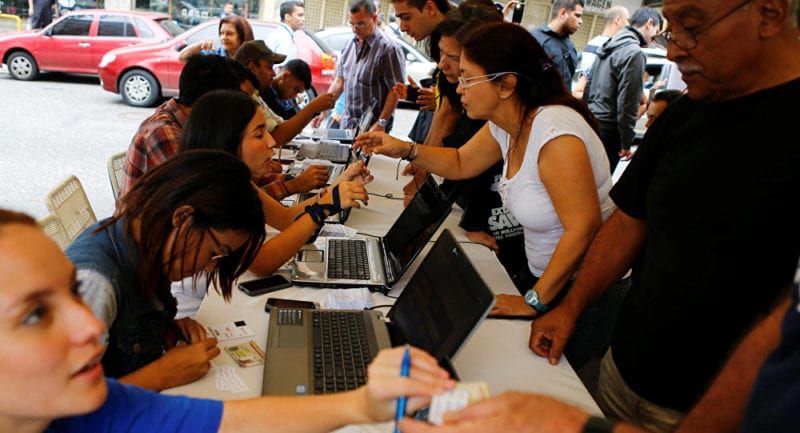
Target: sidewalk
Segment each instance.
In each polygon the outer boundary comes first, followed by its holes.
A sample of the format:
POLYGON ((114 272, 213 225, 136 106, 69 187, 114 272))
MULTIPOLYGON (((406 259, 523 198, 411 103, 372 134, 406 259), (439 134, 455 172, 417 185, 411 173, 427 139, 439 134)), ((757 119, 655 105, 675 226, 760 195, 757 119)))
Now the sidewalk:
MULTIPOLYGON (((0 33, 15 32, 17 31, 17 21, 13 19, 7 18, 2 18, 0 21, 0 33)), ((22 30, 27 30, 27 18, 22 18, 22 30)))

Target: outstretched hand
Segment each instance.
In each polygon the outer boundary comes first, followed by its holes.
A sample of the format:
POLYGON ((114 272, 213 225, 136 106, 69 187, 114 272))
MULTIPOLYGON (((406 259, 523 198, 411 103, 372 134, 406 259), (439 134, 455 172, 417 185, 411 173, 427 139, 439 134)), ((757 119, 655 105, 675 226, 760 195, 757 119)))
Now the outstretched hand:
POLYGON ((347 167, 330 186, 334 186, 342 182, 351 181, 360 182, 363 184, 369 184, 374 178, 369 169, 363 161, 357 161, 347 166, 347 167))
POLYGON ((334 107, 336 100, 336 98, 333 93, 325 93, 319 95, 308 103, 311 108, 312 112, 323 112, 330 109, 334 107))
POLYGON ((436 90, 432 87, 420 87, 419 90, 419 96, 416 101, 417 104, 420 105, 420 110, 436 111, 436 90))
POLYGON ((572 315, 564 308, 560 307, 556 307, 547 314, 535 320, 531 323, 531 332, 529 342, 529 348, 535 353, 540 356, 548 358, 551 365, 556 365, 563 352, 565 346, 574 331, 576 318, 572 315))
POLYGON ((320 127, 320 126, 325 119, 326 115, 326 113, 325 112, 321 112, 321 113, 314 117, 311 122, 311 127, 315 129, 320 127))
POLYGON ((400 140, 384 132, 367 132, 357 136, 354 145, 354 149, 360 149, 368 155, 379 154, 385 155, 390 157, 399 158, 405 157, 409 153, 410 149, 411 143, 400 140))
POLYGON ((286 182, 290 187, 290 192, 297 193, 307 192, 313 189, 325 186, 329 180, 329 176, 327 167, 323 165, 310 165, 299 175, 294 179, 286 182))
POLYGON ((368 206, 368 193, 365 187, 365 182, 358 180, 356 181, 350 181, 340 182, 336 188, 328 188, 324 193, 319 202, 322 204, 334 204, 333 194, 339 193, 339 205, 341 209, 350 208, 360 208, 362 204, 368 206))
POLYGON ((207 338, 190 344, 180 344, 169 350, 159 359, 146 367, 148 374, 162 376, 159 378, 149 378, 161 384, 161 390, 190 383, 202 377, 211 367, 210 361, 221 353, 217 345, 217 340, 213 338, 207 338))
POLYGON ((368 382, 365 387, 367 400, 367 408, 370 418, 376 421, 383 421, 391 419, 395 415, 396 399, 402 396, 408 396, 406 408, 409 414, 429 404, 431 396, 446 391, 455 387, 455 381, 449 378, 449 374, 439 366, 437 360, 421 349, 410 347, 410 368, 408 377, 401 377, 399 373, 405 347, 397 347, 392 349, 382 350, 370 364, 368 368, 368 382))
POLYGON ((444 418, 445 425, 437 426, 409 418, 402 419, 399 428, 404 433, 496 433, 577 432, 581 430, 589 418, 589 414, 580 409, 547 396, 517 392, 507 392, 472 404, 464 409, 445 413, 444 418))
POLYGON ((393 91, 398 97, 400 99, 406 100, 408 93, 408 87, 409 86, 404 83, 396 83, 394 87, 392 89, 393 91))

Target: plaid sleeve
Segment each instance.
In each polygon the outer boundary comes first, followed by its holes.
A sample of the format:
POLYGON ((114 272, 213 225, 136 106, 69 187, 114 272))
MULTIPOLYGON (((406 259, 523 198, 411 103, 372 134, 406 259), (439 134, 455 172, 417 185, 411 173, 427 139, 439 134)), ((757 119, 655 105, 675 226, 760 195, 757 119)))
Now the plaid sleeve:
POLYGON ((120 194, 124 194, 150 169, 165 161, 177 153, 182 131, 180 127, 170 123, 158 125, 140 132, 135 137, 128 151, 124 168, 124 179, 120 194))

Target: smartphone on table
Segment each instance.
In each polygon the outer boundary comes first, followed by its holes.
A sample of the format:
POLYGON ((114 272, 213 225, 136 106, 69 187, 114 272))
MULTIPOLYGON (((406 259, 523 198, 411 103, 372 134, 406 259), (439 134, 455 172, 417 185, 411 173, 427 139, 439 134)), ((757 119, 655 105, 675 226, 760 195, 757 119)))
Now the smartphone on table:
POLYGON ((296 300, 279 298, 275 298, 269 297, 265 305, 265 311, 270 313, 273 308, 280 308, 287 309, 291 308, 298 309, 316 309, 319 307, 315 302, 309 301, 296 300))
POLYGON ((256 296, 286 288, 292 286, 292 282, 282 275, 278 274, 274 274, 269 276, 239 283, 238 287, 241 291, 250 296, 256 296))

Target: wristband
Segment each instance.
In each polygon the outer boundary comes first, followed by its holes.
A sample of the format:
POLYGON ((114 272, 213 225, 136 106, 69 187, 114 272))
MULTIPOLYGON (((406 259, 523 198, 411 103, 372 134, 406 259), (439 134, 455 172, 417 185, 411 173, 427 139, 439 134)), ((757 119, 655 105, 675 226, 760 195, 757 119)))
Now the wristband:
MULTIPOLYGON (((324 211, 323 205, 315 202, 305 207, 305 211, 304 213, 309 215, 314 223, 319 227, 323 226, 327 217, 324 211)), ((298 218, 299 218, 303 215, 301 214, 298 218)))
POLYGON ((587 421, 582 430, 582 433, 612 433, 616 422, 612 422, 603 417, 595 416, 591 416, 587 421))
POLYGON ((321 230, 325 223, 326 216, 323 209, 321 205, 316 202, 312 204, 305 207, 305 212, 297 216, 295 221, 301 218, 304 214, 308 214, 317 227, 305 244, 310 244, 314 242, 317 238, 321 230))
POLYGON ((320 207, 323 211, 324 210, 328 211, 328 216, 338 214, 342 210, 340 201, 339 190, 339 185, 337 185, 332 189, 332 194, 333 204, 321 204, 315 203, 315 205, 320 207))

